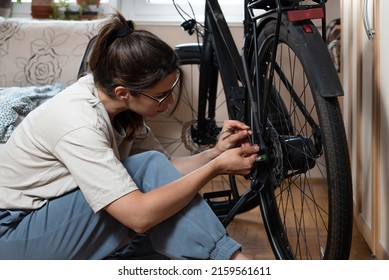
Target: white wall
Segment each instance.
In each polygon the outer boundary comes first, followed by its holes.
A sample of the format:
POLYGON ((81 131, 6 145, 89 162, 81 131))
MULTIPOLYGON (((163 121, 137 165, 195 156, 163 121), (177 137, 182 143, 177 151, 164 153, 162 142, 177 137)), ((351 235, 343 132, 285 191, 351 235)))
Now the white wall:
POLYGON ((380 23, 379 21, 380 28, 380 47, 379 45, 380 53, 380 79, 379 83, 381 111, 381 123, 380 140, 382 155, 380 164, 381 168, 380 179, 381 183, 380 204, 380 241, 382 246, 386 249, 389 255, 389 178, 388 174, 389 166, 389 150, 387 145, 389 137, 389 77, 388 73, 389 63, 389 53, 387 49, 389 45, 389 31, 387 27, 389 26, 389 17, 386 15, 389 10, 389 1, 385 0, 380 0, 380 23))
POLYGON ((389 136, 389 81, 387 77, 389 61, 389 56, 386 50, 389 43, 389 32, 387 28, 389 21, 387 14, 389 10, 389 0, 370 0, 366 2, 362 0, 342 0, 342 49, 343 85, 345 92, 345 102, 344 113, 350 146, 353 176, 354 192, 354 216, 356 224, 372 250, 378 259, 389 259, 389 177, 388 173, 389 161, 389 150, 387 144, 389 136), (364 3, 368 4, 367 9, 371 25, 375 31, 373 39, 369 41, 362 23, 364 3))

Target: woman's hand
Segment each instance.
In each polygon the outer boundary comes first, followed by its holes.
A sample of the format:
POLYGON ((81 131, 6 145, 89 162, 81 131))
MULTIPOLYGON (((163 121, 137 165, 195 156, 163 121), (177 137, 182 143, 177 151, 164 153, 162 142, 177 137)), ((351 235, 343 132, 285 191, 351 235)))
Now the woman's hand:
POLYGON ((249 175, 257 157, 259 148, 257 145, 251 145, 248 138, 252 133, 251 128, 242 122, 234 120, 228 120, 224 122, 223 127, 218 137, 218 141, 214 148, 214 149, 218 155, 215 159, 218 165, 220 174, 239 175, 249 175))
MULTIPOLYGON (((251 154, 257 152, 252 146, 248 140, 248 136, 252 134, 250 127, 239 121, 232 120, 225 121, 217 142, 215 147, 194 155, 185 157, 175 157, 171 158, 171 161, 177 169, 183 175, 187 174, 203 166, 209 162, 215 159, 225 152, 238 147, 247 147, 249 152, 241 151, 242 155, 246 157, 251 154)), ((248 164, 251 168, 252 165, 249 158, 244 160, 245 167, 241 166, 236 168, 225 166, 221 168, 223 174, 240 174, 247 173, 248 164)), ((232 157, 238 156, 238 150, 231 153, 232 157)), ((239 162, 243 159, 240 155, 239 162)), ((222 160, 223 163, 225 160, 222 160)))
POLYGON ((252 134, 251 128, 245 124, 239 121, 233 120, 228 120, 224 121, 223 128, 218 136, 218 140, 214 148, 220 154, 232 148, 235 148, 241 146, 251 146, 248 140, 248 136, 252 134))
POLYGON ((218 175, 242 175, 242 176, 250 174, 251 170, 252 169, 257 157, 259 148, 257 145, 245 145, 236 148, 232 148, 226 151, 221 154, 216 158, 214 160, 217 165, 217 171, 218 175))

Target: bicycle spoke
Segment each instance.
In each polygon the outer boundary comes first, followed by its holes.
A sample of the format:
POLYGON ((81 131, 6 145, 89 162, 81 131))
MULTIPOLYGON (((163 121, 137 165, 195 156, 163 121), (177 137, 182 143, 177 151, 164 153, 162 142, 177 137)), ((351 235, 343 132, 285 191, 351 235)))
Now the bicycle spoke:
MULTIPOLYGON (((329 167, 339 156, 338 151, 332 146, 337 145, 343 148, 345 139, 333 138, 342 128, 342 119, 336 117, 328 121, 333 115, 338 116, 339 107, 332 107, 329 99, 325 99, 320 96, 320 90, 311 86, 312 80, 318 77, 306 71, 308 60, 305 52, 300 52, 301 46, 305 43, 295 39, 288 29, 294 26, 281 25, 280 38, 278 43, 276 61, 271 62, 276 26, 276 21, 269 23, 260 34, 258 38, 258 59, 259 65, 252 64, 252 79, 260 83, 261 93, 266 92, 270 85, 270 95, 264 103, 269 107, 256 109, 261 112, 268 112, 265 140, 269 148, 271 169, 268 183, 261 193, 261 208, 264 220, 273 249, 278 258, 287 259, 317 259, 334 258, 335 246, 341 246, 338 237, 333 237, 341 232, 337 225, 342 222, 339 217, 340 213, 333 214, 334 208, 338 207, 342 200, 334 200, 332 192, 347 192, 334 185, 333 180, 342 180, 338 170, 329 167), (274 63, 274 76, 270 75, 271 63, 274 63), (274 77, 270 82, 269 77, 274 77), (255 79, 257 73, 259 78, 255 79)), ((351 187, 345 184, 345 188, 351 187)), ((347 174, 347 164, 345 168, 347 174)))

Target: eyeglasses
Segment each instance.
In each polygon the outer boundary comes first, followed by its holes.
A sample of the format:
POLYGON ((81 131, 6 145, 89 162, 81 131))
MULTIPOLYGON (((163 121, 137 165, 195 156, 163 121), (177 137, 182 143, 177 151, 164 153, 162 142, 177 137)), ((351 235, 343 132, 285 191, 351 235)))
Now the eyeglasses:
POLYGON ((169 97, 174 90, 174 89, 178 83, 180 79, 180 72, 177 72, 177 77, 175 81, 170 89, 164 92, 161 92, 159 95, 163 96, 161 98, 157 98, 149 95, 143 92, 137 91, 137 93, 147 97, 159 103, 159 106, 169 97))

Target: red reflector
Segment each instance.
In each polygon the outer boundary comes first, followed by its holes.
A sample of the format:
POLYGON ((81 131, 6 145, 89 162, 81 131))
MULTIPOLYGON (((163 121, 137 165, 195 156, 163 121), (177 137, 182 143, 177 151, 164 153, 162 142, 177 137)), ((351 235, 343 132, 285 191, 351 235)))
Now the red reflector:
POLYGON ((304 20, 309 19, 317 19, 324 18, 324 13, 323 8, 312 8, 314 9, 300 10, 296 10, 288 11, 287 13, 287 17, 288 21, 292 22, 304 20))
POLYGON ((311 26, 308 24, 303 24, 302 26, 305 33, 312 33, 313 32, 311 26))

